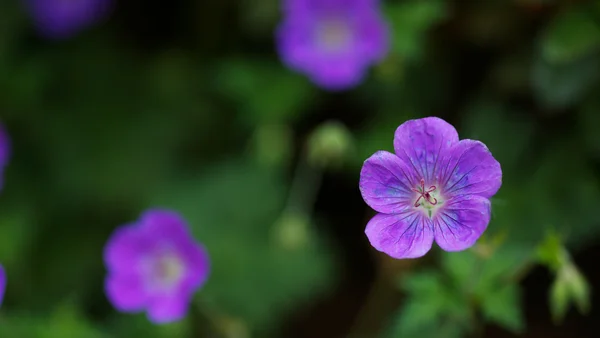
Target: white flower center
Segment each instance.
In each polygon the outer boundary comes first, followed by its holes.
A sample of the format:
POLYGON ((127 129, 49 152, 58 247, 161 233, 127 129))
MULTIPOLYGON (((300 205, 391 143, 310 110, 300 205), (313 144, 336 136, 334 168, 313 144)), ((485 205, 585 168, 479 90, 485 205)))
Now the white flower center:
POLYGON ((440 192, 437 186, 435 185, 426 186, 424 179, 421 178, 420 185, 412 189, 415 193, 415 201, 413 206, 416 208, 422 209, 425 214, 431 219, 436 210, 440 208, 444 203, 441 196, 440 192))
POLYGON ((342 51, 348 48, 352 39, 352 31, 348 22, 340 19, 324 19, 319 22, 315 32, 316 36, 315 36, 318 46, 323 50, 329 52, 337 52, 342 51))

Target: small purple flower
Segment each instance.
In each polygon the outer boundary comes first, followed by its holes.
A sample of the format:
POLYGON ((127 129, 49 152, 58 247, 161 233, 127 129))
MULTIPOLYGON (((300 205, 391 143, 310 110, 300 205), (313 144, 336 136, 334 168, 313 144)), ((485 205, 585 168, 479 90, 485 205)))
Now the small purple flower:
POLYGON ((112 0, 24 0, 27 7, 40 33, 47 37, 57 39, 65 39, 71 37, 80 31, 96 23, 106 15, 112 4, 112 0))
POLYGON ((3 185, 3 173, 5 168, 8 163, 10 157, 11 151, 11 146, 9 137, 6 131, 2 125, 0 125, 0 190, 3 185))
POLYGON ((395 132, 394 143, 395 154, 380 150, 365 161, 360 176, 360 188, 364 201, 379 213, 370 220, 365 231, 373 247, 395 258, 415 258, 423 256, 430 250, 434 239, 441 248, 447 251, 460 251, 471 247, 486 229, 491 217, 490 199, 502 185, 502 173, 500 165, 483 143, 469 139, 459 140, 457 132, 453 126, 436 116, 404 122, 395 132))
POLYGON ((2 304, 3 300, 7 282, 6 275, 5 271, 2 265, 0 265, 0 307, 2 304))
POLYGON ((185 316, 194 293, 206 282, 209 272, 209 259, 204 247, 195 242, 188 230, 186 223, 177 212, 156 209, 146 211, 137 222, 117 228, 105 247, 104 258, 108 273, 105 283, 106 295, 117 310, 124 312, 140 312, 146 310, 149 320, 157 324, 177 321, 185 316))
POLYGON ((283 14, 284 18, 276 33, 276 37, 279 53, 284 63, 291 68, 308 76, 318 85, 328 90, 344 90, 358 85, 364 77, 367 69, 370 65, 381 60, 388 53, 388 29, 379 10, 379 0, 284 0, 283 14))

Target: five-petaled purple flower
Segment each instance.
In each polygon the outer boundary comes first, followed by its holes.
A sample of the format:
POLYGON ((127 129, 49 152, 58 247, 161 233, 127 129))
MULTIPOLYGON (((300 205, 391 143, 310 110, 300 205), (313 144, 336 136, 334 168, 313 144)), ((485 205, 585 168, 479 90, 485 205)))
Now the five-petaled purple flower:
POLYGON ((5 168, 8 163, 10 156, 11 150, 11 146, 9 137, 6 131, 2 125, 0 125, 0 190, 3 185, 3 173, 5 168))
POLYGON ((209 272, 209 259, 204 247, 195 242, 188 230, 186 222, 174 211, 154 209, 145 212, 137 222, 119 228, 115 231, 105 247, 104 258, 108 273, 105 283, 107 297, 117 309, 123 312, 138 312, 146 310, 149 319, 155 323, 164 323, 176 321, 185 316, 194 293, 206 282, 209 272))
POLYGON ((371 64, 379 61, 388 53, 388 29, 379 10, 379 0, 283 0, 283 11, 284 18, 276 33, 276 37, 279 53, 284 63, 293 69, 310 77, 314 83, 328 90, 342 90, 358 85, 364 77, 367 69, 371 64))
POLYGON ((0 305, 2 304, 6 287, 7 282, 6 275, 5 271, 2 265, 0 265, 0 305))
POLYGON ((457 132, 453 126, 436 116, 404 122, 395 132, 394 143, 395 154, 380 150, 366 160, 360 175, 360 189, 365 202, 379 213, 368 222, 365 233, 373 247, 395 258, 415 258, 423 256, 430 250, 434 239, 441 248, 447 251, 460 251, 471 247, 486 229, 491 217, 490 199, 502 185, 502 173, 500 165, 483 143, 469 139, 459 140, 457 132))
POLYGON ((57 39, 65 39, 71 37, 80 31, 96 23, 106 15, 112 4, 112 0, 24 0, 27 7, 40 33, 47 37, 57 39))

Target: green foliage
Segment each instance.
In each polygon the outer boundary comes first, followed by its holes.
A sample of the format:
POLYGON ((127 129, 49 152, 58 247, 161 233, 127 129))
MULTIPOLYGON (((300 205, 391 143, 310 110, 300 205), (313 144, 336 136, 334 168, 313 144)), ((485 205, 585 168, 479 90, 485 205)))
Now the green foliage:
POLYGON ((437 337, 443 332, 445 337, 461 337, 466 327, 465 325, 470 315, 467 303, 457 295, 445 280, 444 276, 436 271, 424 271, 407 276, 402 281, 402 288, 408 292, 409 296, 391 327, 387 337, 437 337))
POLYGON ((542 39, 542 57, 547 61, 551 63, 568 63, 600 49, 600 28, 594 16, 595 13, 590 13, 588 9, 575 7, 561 13, 547 26, 542 39))
POLYGON ((308 104, 313 96, 314 90, 308 80, 299 75, 280 67, 272 67, 273 61, 263 62, 265 61, 232 59, 224 62, 219 70, 216 85, 218 90, 229 99, 236 103, 238 108, 245 113, 241 115, 242 120, 251 125, 266 123, 290 122, 294 120, 308 104))
POLYGON ((392 50, 403 58, 410 59, 417 59, 421 58, 424 51, 424 40, 426 40, 426 33, 432 26, 439 22, 447 16, 446 2, 441 0, 423 1, 412 0, 392 4, 388 4, 385 8, 385 12, 390 24, 391 28, 392 50))
POLYGON ((313 232, 309 232, 303 246, 290 249, 272 243, 271 230, 282 209, 285 198, 282 183, 275 172, 269 172, 240 161, 233 161, 210 168, 200 175, 175 182, 160 193, 153 204, 173 208, 180 211, 189 221, 195 235, 208 248, 212 269, 209 281, 199 297, 211 309, 241 318, 252 327, 260 329, 279 319, 276 314, 284 315, 295 301, 308 298, 324 291, 332 277, 331 255, 313 232))

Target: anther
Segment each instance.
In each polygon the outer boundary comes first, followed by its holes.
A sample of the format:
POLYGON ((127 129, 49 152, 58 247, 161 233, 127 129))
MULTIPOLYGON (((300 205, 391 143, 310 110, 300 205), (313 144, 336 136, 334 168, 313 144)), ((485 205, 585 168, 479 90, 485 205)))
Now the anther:
POLYGON ((421 198, 423 198, 432 205, 436 205, 438 203, 437 199, 431 196, 430 193, 436 190, 436 186, 430 186, 428 190, 425 190, 425 184, 424 179, 420 179, 420 187, 414 188, 411 190, 420 194, 414 205, 416 208, 420 205, 419 201, 420 203, 421 198))

